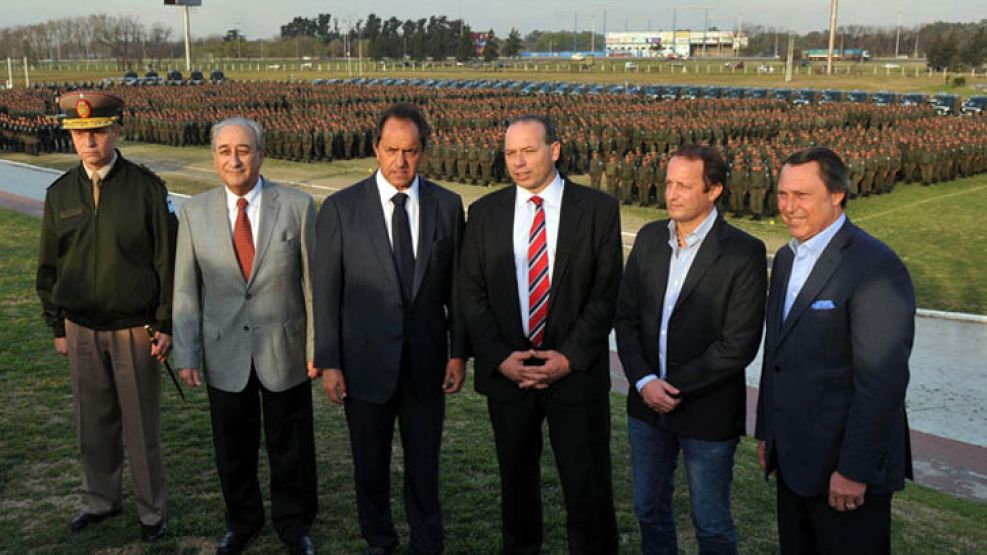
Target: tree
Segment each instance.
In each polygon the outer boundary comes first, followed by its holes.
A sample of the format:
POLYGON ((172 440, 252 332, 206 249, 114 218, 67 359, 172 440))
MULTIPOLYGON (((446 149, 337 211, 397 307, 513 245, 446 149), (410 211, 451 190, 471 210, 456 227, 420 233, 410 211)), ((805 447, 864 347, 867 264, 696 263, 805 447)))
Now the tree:
POLYGON ((503 46, 502 55, 508 57, 514 57, 520 54, 523 47, 523 42, 520 33, 516 28, 512 28, 503 46))
POLYGON ((475 57, 476 51, 470 26, 463 24, 461 33, 456 50, 456 57, 457 61, 464 62, 475 57))
POLYGON ((964 64, 973 69, 979 68, 984 62, 986 56, 987 58, 987 29, 981 26, 960 54, 960 58, 964 64))
POLYGON ((483 59, 486 61, 491 61, 496 60, 499 56, 499 39, 497 39, 492 28, 488 32, 486 42, 483 51, 483 59))
POLYGON ((937 37, 929 47, 926 54, 928 66, 934 69, 947 69, 955 63, 957 56, 957 51, 956 38, 954 33, 950 33, 946 38, 937 37))

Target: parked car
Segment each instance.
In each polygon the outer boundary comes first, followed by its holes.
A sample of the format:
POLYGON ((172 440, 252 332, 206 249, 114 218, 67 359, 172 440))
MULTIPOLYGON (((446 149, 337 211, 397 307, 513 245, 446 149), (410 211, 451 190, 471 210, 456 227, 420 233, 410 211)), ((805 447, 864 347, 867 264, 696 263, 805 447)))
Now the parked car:
POLYGON ((843 91, 831 89, 822 91, 818 101, 821 105, 822 104, 841 102, 845 100, 845 94, 843 91))
POLYGON ((901 95, 899 102, 901 106, 922 106, 928 103, 928 95, 921 93, 908 93, 901 95))
POLYGON ((967 99, 962 105, 962 113, 966 115, 983 115, 987 107, 987 96, 983 95, 975 95, 967 99))
POLYGON ((941 115, 949 115, 957 113, 960 106, 960 103, 958 95, 950 93, 940 93, 935 95, 933 102, 933 106, 936 112, 941 115))
POLYGON ((898 94, 890 91, 878 91, 880 92, 874 93, 871 99, 874 104, 878 106, 891 106, 898 103, 898 94))

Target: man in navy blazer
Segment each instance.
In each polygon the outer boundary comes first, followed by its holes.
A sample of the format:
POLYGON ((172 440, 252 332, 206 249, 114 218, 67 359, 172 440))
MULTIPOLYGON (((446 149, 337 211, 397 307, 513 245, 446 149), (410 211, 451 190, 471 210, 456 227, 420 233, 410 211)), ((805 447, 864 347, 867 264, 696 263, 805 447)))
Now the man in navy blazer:
POLYGON ((464 333, 458 331, 458 318, 453 301, 454 276, 464 224, 464 210, 459 196, 419 176, 417 171, 426 148, 430 128, 419 110, 410 104, 395 104, 378 118, 374 148, 380 168, 374 175, 325 199, 316 222, 316 250, 313 256, 313 286, 315 333, 314 373, 323 373, 323 386, 331 402, 344 404, 353 454, 359 524, 370 553, 388 554, 399 544, 390 511, 390 455, 395 420, 399 420, 405 467, 405 506, 410 528, 411 553, 440 553, 444 550, 442 517, 438 494, 438 471, 445 393, 457 393, 463 382, 467 346, 464 333))
POLYGON ((621 284, 615 325, 619 355, 630 386, 627 405, 634 485, 635 510, 641 529, 641 553, 648 555, 678 552, 673 504, 674 478, 680 449, 687 469, 691 513, 700 553, 737 553, 737 535, 729 504, 737 438, 745 434, 746 408, 745 368, 756 355, 761 338, 767 278, 764 243, 725 222, 714 206, 725 189, 726 167, 718 152, 709 146, 685 145, 674 152, 668 165, 665 199, 670 219, 649 223, 638 232, 621 284))
POLYGON ((503 554, 537 554, 543 541, 540 480, 543 424, 546 420, 566 504, 569 553, 579 554, 617 553, 617 535, 611 482, 608 335, 611 329, 622 264, 619 207, 613 197, 564 179, 554 167, 562 149, 549 122, 538 115, 515 118, 505 133, 504 152, 507 168, 515 185, 489 194, 471 205, 460 273, 462 306, 475 355, 476 390, 487 397, 501 477, 503 554))
POLYGON ((793 239, 775 255, 766 314, 766 339, 756 426, 759 461, 766 473, 777 473, 778 523, 781 553, 890 553, 890 509, 892 493, 903 489, 905 477, 911 478, 911 460, 905 404, 914 331, 915 297, 910 277, 903 263, 891 249, 850 222, 844 213, 849 187, 847 167, 833 151, 818 147, 796 152, 783 163, 778 186, 778 207, 793 239))

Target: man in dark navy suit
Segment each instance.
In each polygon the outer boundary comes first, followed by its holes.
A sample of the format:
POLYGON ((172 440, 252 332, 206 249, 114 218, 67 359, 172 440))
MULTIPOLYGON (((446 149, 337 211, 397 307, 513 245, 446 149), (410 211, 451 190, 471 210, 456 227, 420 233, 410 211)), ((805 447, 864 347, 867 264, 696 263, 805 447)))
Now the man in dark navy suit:
POLYGON ((891 249, 850 222, 843 213, 849 190, 848 169, 837 155, 827 148, 812 148, 795 153, 784 162, 778 185, 778 207, 793 239, 775 255, 766 314, 766 338, 756 429, 760 465, 768 473, 776 472, 779 538, 782 553, 868 554, 890 552, 890 510, 892 493, 903 489, 905 477, 911 478, 911 460, 905 404, 914 331, 915 297, 910 277, 903 263, 891 249))
POLYGON ((391 448, 395 420, 399 420, 405 467, 405 502, 411 534, 411 553, 440 553, 444 550, 442 518, 438 494, 438 468, 445 393, 456 393, 463 383, 466 352, 465 334, 458 331, 458 318, 453 301, 453 280, 465 223, 461 197, 417 175, 430 132, 426 120, 415 106, 399 103, 386 110, 378 121, 374 146, 380 169, 371 177, 329 197, 322 206, 316 224, 316 251, 313 257, 313 284, 315 335, 314 373, 322 372, 325 392, 331 401, 345 406, 354 462, 359 523, 368 545, 367 553, 390 553, 399 542, 391 517, 389 480, 391 448))

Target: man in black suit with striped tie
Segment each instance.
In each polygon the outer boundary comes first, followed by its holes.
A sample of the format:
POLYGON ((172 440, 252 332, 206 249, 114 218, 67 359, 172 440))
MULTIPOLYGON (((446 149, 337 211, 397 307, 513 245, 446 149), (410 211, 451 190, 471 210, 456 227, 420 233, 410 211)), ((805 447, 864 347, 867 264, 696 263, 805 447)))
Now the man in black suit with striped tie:
POLYGON ((543 421, 547 421, 565 499, 570 553, 617 553, 617 538, 611 484, 608 334, 612 325, 622 265, 619 208, 613 197, 564 179, 554 167, 562 148, 549 121, 537 116, 523 116, 512 121, 505 135, 504 152, 507 168, 516 186, 493 192, 470 206, 460 271, 462 308, 475 356, 476 390, 487 397, 501 474, 503 552, 510 554, 539 553, 543 538, 539 479, 543 421))

